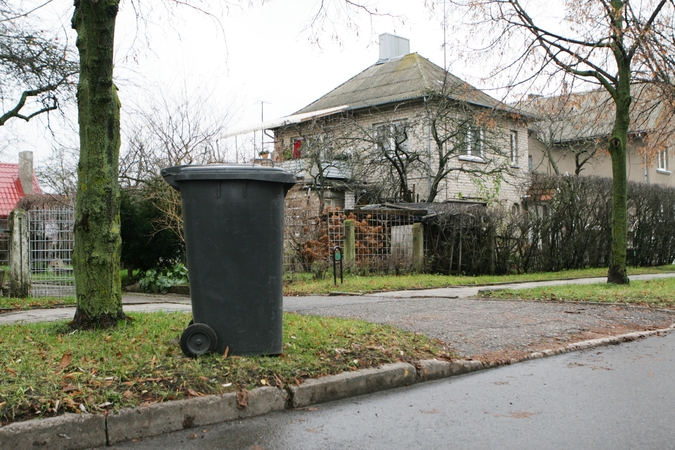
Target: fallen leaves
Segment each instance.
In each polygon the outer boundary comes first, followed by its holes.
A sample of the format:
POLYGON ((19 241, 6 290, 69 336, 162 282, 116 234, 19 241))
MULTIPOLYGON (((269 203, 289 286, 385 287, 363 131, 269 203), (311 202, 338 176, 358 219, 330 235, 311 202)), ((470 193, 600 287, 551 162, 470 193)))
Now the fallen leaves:
POLYGON ((237 390, 236 395, 237 405, 238 409, 243 409, 247 407, 248 407, 248 391, 244 390, 237 390))
POLYGON ((65 352, 62 356, 60 363, 58 364, 58 368, 60 369, 64 369, 69 366, 73 358, 73 354, 69 352, 65 352))
POLYGON ((187 391, 190 397, 200 397, 205 395, 203 394, 198 392, 190 388, 188 388, 187 391))

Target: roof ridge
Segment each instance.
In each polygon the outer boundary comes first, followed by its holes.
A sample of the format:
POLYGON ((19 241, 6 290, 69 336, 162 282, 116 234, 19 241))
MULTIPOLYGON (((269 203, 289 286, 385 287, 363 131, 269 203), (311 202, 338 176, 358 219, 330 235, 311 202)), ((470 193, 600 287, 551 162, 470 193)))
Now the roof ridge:
MULTIPOLYGON (((414 54, 416 57, 416 64, 421 75, 426 89, 433 90, 433 89, 425 72, 422 68, 422 64, 421 63, 420 58, 423 58, 422 56, 415 52, 414 54)), ((428 62, 432 62, 425 58, 423 59, 427 60, 428 62)))

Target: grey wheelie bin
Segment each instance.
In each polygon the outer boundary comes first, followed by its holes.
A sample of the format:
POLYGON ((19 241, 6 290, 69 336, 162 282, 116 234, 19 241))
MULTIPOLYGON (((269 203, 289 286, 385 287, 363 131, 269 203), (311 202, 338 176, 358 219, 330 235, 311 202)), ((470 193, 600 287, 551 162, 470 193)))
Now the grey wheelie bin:
POLYGON ((236 355, 277 355, 282 353, 282 302, 284 199, 287 192, 296 182, 295 176, 279 168, 255 166, 224 165, 179 166, 163 169, 161 173, 165 180, 181 193, 193 319, 181 336, 181 348, 186 355, 191 356, 214 352, 236 355))

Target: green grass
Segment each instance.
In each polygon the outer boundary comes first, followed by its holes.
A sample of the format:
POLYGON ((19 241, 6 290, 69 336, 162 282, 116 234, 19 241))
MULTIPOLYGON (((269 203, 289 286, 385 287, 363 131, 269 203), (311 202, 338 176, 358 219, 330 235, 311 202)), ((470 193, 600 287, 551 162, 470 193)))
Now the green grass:
POLYGON ((0 297, 0 310, 18 310, 41 309, 47 309, 66 306, 72 306, 76 305, 76 297, 64 297, 60 298, 54 297, 22 298, 16 298, 0 297))
POLYGON ((675 278, 658 279, 639 281, 633 281, 628 285, 614 285, 605 283, 589 284, 575 284, 524 289, 517 289, 486 291, 481 292, 480 296, 486 298, 512 298, 530 300, 578 302, 580 301, 597 302, 624 303, 667 308, 675 308, 675 278))
POLYGON ((3 423, 85 410, 93 412, 211 394, 217 394, 263 386, 286 386, 306 379, 394 362, 447 357, 440 343, 420 335, 408 333, 391 327, 352 320, 284 314, 284 353, 277 357, 226 357, 214 355, 193 359, 183 356, 178 344, 178 338, 187 325, 190 316, 184 313, 153 313, 149 314, 131 314, 132 322, 120 322, 118 329, 81 332, 70 332, 65 322, 10 325, 0 326, 0 371, 0 418, 3 423))
MULTIPOLYGON (((393 276, 359 276, 349 275, 344 278, 344 283, 340 284, 339 277, 337 287, 333 281, 332 271, 322 280, 314 280, 306 274, 301 274, 291 281, 287 281, 284 286, 284 295, 296 295, 327 294, 334 291, 347 292, 364 292, 435 288, 466 285, 467 286, 478 286, 517 282, 542 281, 577 278, 604 277, 608 274, 606 268, 589 269, 501 276, 455 276, 420 274, 393 276)), ((675 265, 652 267, 629 268, 629 275, 652 273, 675 272, 675 265)))

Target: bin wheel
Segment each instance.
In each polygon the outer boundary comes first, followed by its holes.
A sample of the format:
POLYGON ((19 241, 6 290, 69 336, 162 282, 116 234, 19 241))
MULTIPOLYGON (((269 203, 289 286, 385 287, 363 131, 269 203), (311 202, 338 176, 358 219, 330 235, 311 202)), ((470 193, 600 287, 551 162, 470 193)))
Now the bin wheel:
POLYGON ((184 354, 189 357, 192 357, 210 353, 216 350, 218 342, 217 336, 214 330, 204 323, 193 323, 187 327, 181 336, 180 343, 181 348, 184 354))

